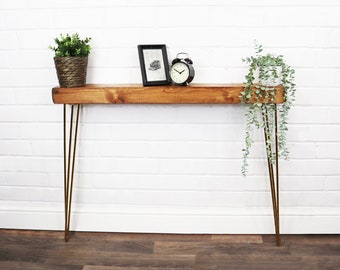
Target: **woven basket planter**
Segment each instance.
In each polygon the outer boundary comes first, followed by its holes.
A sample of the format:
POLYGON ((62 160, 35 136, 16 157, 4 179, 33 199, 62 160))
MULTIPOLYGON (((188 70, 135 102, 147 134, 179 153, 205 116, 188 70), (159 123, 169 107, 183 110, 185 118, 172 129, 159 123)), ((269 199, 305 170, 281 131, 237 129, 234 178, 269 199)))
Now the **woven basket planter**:
POLYGON ((86 77, 88 61, 88 57, 54 57, 55 65, 60 86, 61 87, 78 87, 85 86, 86 82, 86 77))

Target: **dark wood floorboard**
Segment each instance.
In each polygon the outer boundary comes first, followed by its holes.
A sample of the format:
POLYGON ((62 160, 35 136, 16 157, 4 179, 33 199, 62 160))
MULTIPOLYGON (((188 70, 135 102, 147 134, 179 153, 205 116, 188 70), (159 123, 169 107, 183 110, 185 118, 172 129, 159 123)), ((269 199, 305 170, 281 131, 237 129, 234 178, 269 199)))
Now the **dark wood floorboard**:
POLYGON ((340 269, 340 235, 282 235, 282 246, 276 247, 274 235, 231 235, 147 234, 113 233, 72 232, 69 242, 65 243, 63 237, 63 232, 51 231, 9 230, 0 230, 0 269, 17 270, 40 270, 44 269, 57 270, 67 270, 71 269, 88 270, 158 270, 162 269, 173 270, 205 269, 209 270, 236 269, 332 269, 340 269))

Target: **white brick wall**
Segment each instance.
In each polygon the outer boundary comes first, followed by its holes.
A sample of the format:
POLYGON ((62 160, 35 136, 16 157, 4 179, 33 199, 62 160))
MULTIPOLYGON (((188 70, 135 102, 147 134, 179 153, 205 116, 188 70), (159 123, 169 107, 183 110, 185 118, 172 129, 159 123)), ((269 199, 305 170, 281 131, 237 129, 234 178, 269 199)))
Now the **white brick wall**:
MULTIPOLYGON (((255 38, 269 51, 284 54, 290 64, 296 69, 297 87, 296 105, 290 114, 289 144, 291 148, 291 161, 281 163, 281 229, 283 233, 340 233, 340 90, 340 3, 336 0, 234 1, 212 0, 175 0, 169 1, 147 0, 83 1, 1 0, 0 8, 0 228, 63 229, 63 195, 62 106, 52 104, 51 87, 58 85, 53 60, 53 53, 46 48, 53 43, 53 38, 61 33, 79 32, 82 37, 91 36, 93 48, 89 63, 88 83, 141 83, 141 78, 136 45, 165 43, 170 60, 180 51, 189 52, 197 72, 194 82, 211 83, 242 83, 246 68, 240 59, 253 53, 252 43, 255 38)), ((243 107, 238 105, 90 105, 82 109, 75 186, 72 229, 106 231, 224 233, 273 233, 271 203, 261 131, 253 151, 249 176, 245 180, 240 174, 244 126, 243 107)))

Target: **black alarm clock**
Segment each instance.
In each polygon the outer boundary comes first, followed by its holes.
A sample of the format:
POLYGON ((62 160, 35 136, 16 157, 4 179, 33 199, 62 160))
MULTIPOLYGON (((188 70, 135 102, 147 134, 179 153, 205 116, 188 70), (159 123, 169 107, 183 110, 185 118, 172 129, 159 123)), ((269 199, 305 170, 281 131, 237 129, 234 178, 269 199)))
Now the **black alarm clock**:
POLYGON ((170 69, 170 77, 174 85, 187 85, 193 80, 195 73, 194 69, 192 65, 193 63, 191 59, 190 60, 187 53, 178 53, 176 57, 172 62, 172 65, 170 69), (185 55, 187 57, 180 57, 181 55, 185 55))

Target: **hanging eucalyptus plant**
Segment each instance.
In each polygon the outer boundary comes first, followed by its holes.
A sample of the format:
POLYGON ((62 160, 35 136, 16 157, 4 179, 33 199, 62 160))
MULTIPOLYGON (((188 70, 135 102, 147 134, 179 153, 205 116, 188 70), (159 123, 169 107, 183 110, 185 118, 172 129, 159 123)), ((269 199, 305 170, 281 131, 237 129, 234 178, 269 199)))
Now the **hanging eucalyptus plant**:
POLYGON ((259 129, 264 129, 265 136, 267 157, 269 162, 274 165, 278 157, 288 159, 289 153, 286 141, 288 114, 295 99, 295 70, 286 63, 282 55, 276 56, 272 54, 262 54, 263 48, 255 40, 255 55, 241 60, 249 65, 249 70, 245 77, 246 81, 244 90, 241 97, 242 102, 246 104, 246 113, 245 111, 246 123, 245 148, 243 150, 243 161, 241 170, 244 177, 248 171, 248 160, 251 148, 254 142, 253 135, 254 128, 259 129), (282 85, 284 102, 281 104, 275 104, 275 99, 278 85, 282 85))

